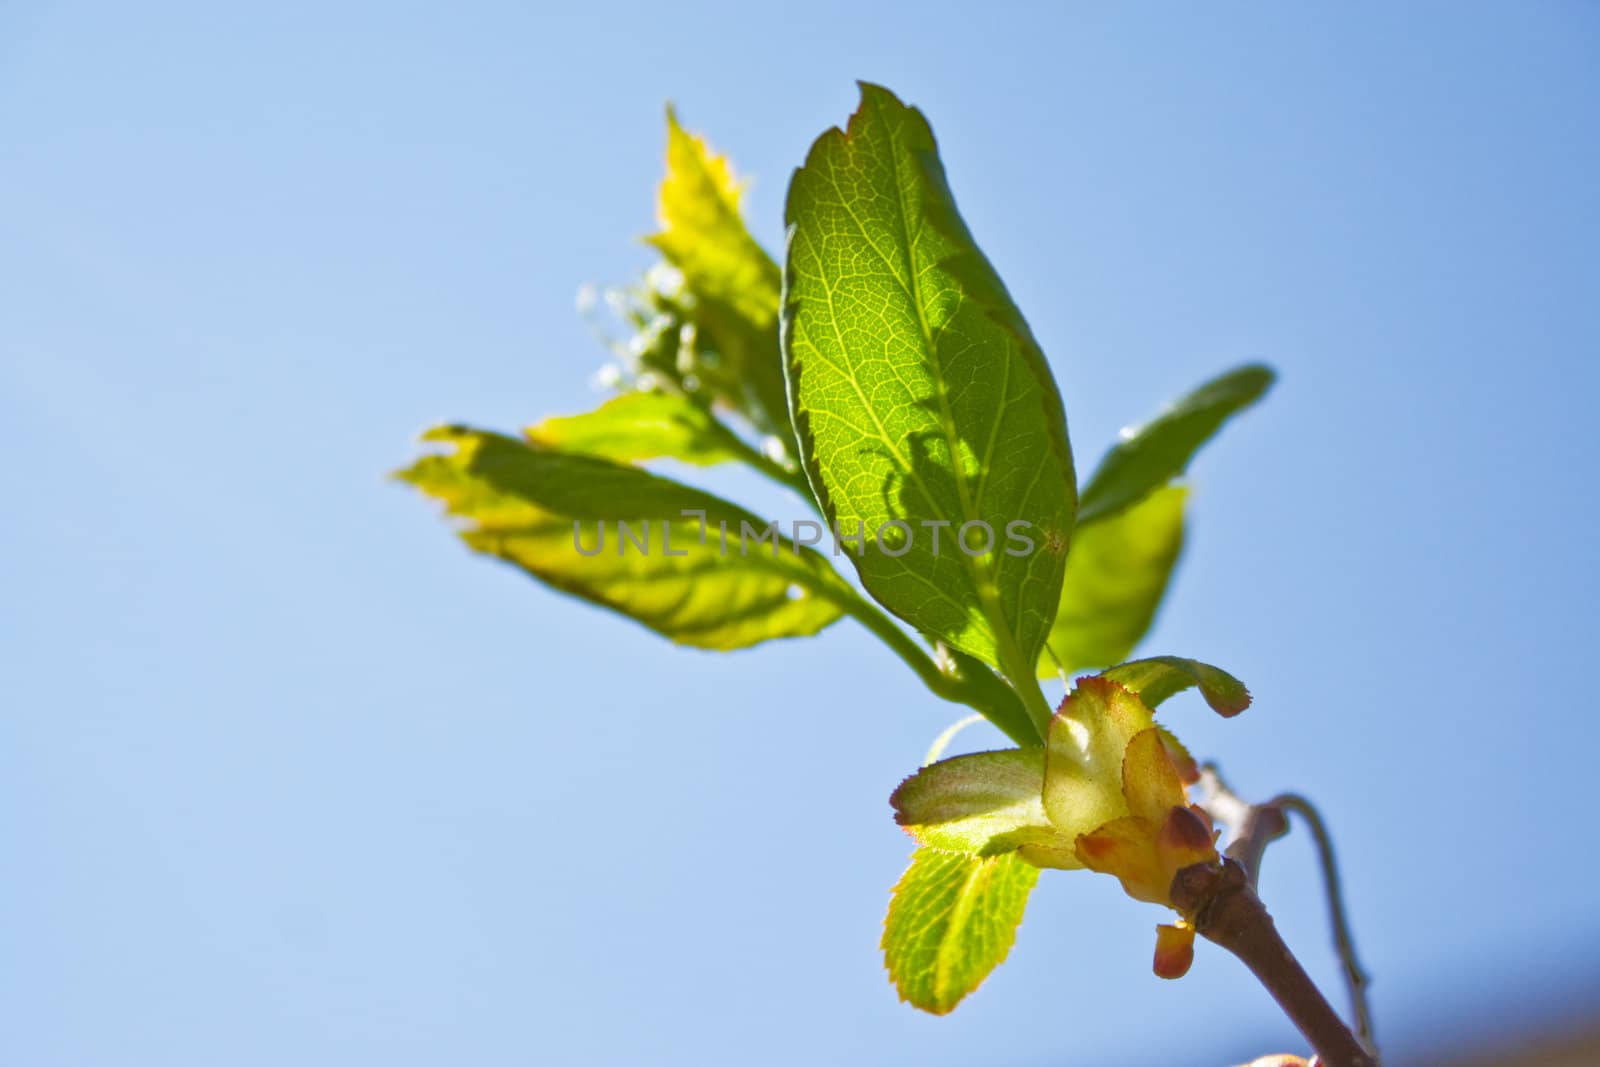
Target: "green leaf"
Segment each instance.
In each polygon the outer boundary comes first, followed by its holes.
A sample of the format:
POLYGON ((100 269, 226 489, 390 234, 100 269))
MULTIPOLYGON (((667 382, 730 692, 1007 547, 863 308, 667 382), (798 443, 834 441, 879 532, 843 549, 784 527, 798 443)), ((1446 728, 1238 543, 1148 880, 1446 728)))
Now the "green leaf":
POLYGON ((1060 606, 1037 667, 1041 678, 1122 662, 1145 635, 1163 598, 1183 544, 1186 489, 1168 485, 1108 519, 1079 529, 1066 565, 1060 606))
POLYGON ((593 457, 531 447, 509 437, 448 425, 428 432, 423 439, 451 445, 454 451, 426 456, 396 476, 445 503, 449 513, 467 521, 460 534, 471 548, 513 564, 556 589, 615 610, 682 644, 721 650, 741 648, 772 638, 811 635, 836 620, 853 592, 820 554, 779 535, 759 545, 755 540, 768 526, 746 511, 716 497, 640 470, 593 457), (707 538, 700 544, 700 520, 682 514, 686 509, 706 512, 707 538), (624 522, 635 539, 644 534, 648 551, 624 536, 618 522, 624 522), (740 536, 747 522, 752 534, 741 553, 740 536), (729 531, 726 552, 718 530, 723 522, 729 531))
POLYGON ((1079 527, 1105 519, 1136 502, 1182 473, 1195 453, 1230 416, 1254 403, 1270 387, 1276 375, 1263 365, 1246 365, 1228 372, 1194 390, 1156 418, 1130 432, 1103 458, 1082 494, 1078 514, 1079 527))
POLYGON ((629 392, 611 398, 594 411, 572 416, 551 417, 527 429, 525 436, 535 446, 594 456, 624 463, 667 457, 703 467, 741 458, 729 445, 729 432, 704 406, 676 393, 629 392))
POLYGON ((903 781, 891 796, 896 822, 907 830, 921 845, 982 855, 993 855, 1016 850, 1024 844, 1073 846, 1071 839, 1061 841, 1045 814, 1042 799, 1045 770, 1045 749, 1025 748, 961 755, 930 764, 903 781))
MULTIPOLYGON (((850 535, 865 527, 867 547, 855 561, 866 589, 883 605, 921 631, 998 668, 1015 681, 1030 679, 1056 606, 1075 505, 1075 482, 1061 401, 1042 354, 1003 285, 958 216, 925 118, 883 89, 863 83, 861 104, 845 133, 833 128, 818 139, 790 185, 785 216, 789 228, 783 332, 793 418, 807 475, 824 513, 850 535), (975 558, 954 543, 965 523, 984 523, 993 533, 994 550, 975 558), (1006 538, 1011 522, 1028 523, 1028 545, 1006 538)), ((982 525, 969 528, 967 548, 985 548, 982 525)))
POLYGON ((882 941, 886 966, 902 1000, 933 1014, 947 1014, 1007 956, 1039 871, 1011 853, 987 857, 920 847, 893 892, 882 941))
POLYGON ((713 359, 696 371, 764 431, 788 436, 788 415, 777 329, 781 274, 777 265, 748 232, 739 211, 742 189, 725 157, 714 154, 703 138, 686 132, 668 109, 667 172, 659 191, 658 212, 661 230, 648 239, 681 274, 693 300, 692 317, 701 336, 697 346, 713 353, 713 359))
POLYGON ((1191 659, 1169 656, 1161 656, 1124 663, 1103 672, 1102 676, 1113 680, 1139 695, 1145 704, 1153 709, 1170 697, 1190 687, 1198 686, 1206 702, 1222 716, 1231 717, 1245 710, 1251 702, 1250 692, 1237 678, 1219 668, 1191 659))

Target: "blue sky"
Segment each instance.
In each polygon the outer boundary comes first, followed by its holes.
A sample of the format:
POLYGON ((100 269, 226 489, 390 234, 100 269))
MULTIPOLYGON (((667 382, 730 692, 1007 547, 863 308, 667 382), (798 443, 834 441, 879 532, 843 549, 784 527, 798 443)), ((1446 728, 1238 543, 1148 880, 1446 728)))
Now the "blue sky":
MULTIPOLYGON (((0 486, 0 1061, 25 1067, 210 1064, 1217 1063, 1299 1044, 1238 964, 1204 945, 1189 979, 1161 984, 1148 971, 1155 911, 1091 875, 1045 875, 1010 962, 950 1018, 933 1020, 895 1002, 875 949, 885 897, 909 850, 884 800, 952 715, 854 625, 728 657, 688 652, 466 554, 427 505, 383 479, 429 422, 457 418, 504 429, 590 405, 601 353, 572 306, 580 282, 626 282, 645 264, 667 99, 752 176, 751 226, 775 248, 784 184, 813 137, 852 109, 858 76, 885 83, 929 114, 962 209, 1053 360, 1082 468, 1126 425, 1217 370, 1254 358, 1277 366, 1281 384, 1195 464, 1192 541, 1148 648, 1222 663, 1251 684, 1257 705, 1225 723, 1191 700, 1167 719, 1249 793, 1308 792, 1335 827, 1383 1035, 1397 1054, 1500 1037, 1600 999, 1591 777, 1600 734, 1589 706, 1596 595, 1593 400, 1600 387, 1600 9, 1591 4, 1098 5, 726 6, 310 5, 20 3, 0 7, 0 423, 10 450, 0 486)), ((1310 848, 1299 838, 1274 847, 1263 888, 1287 936, 1320 978, 1334 978, 1310 848)), ((746 501, 775 508, 781 498, 737 480, 746 501)))

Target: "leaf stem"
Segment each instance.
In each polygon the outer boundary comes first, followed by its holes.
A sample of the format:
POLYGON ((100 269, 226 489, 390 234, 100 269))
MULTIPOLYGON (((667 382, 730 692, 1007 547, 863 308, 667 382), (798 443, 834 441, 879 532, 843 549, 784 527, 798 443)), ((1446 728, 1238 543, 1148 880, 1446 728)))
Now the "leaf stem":
POLYGON ((809 485, 803 472, 797 469, 791 469, 775 461, 759 449, 752 445, 721 420, 712 415, 710 419, 723 444, 749 466, 770 479, 798 494, 814 510, 818 510, 809 485))
POLYGON ((978 572, 974 563, 974 575, 977 581, 980 600, 995 632, 997 656, 1001 673, 1010 681, 1041 740, 1047 739, 1053 712, 1038 682, 1035 663, 1023 656, 993 587, 988 584, 987 574, 978 572))
POLYGON ((1020 656, 1014 656, 1005 673, 1012 681, 1035 728, 1042 739, 1047 739, 1053 712, 1036 676, 1035 666, 1021 661, 1020 656))
MULTIPOLYGON (((919 644, 879 608, 852 590, 847 593, 831 590, 826 594, 846 613, 872 632, 910 667, 929 690, 943 699, 974 708, 1022 746, 1037 746, 1047 734, 1050 711, 1031 669, 1022 675, 1026 682, 1014 691, 996 678, 985 679, 962 674, 962 670, 988 672, 988 668, 974 661, 965 665, 958 662, 947 671, 919 644), (1032 729, 1025 729, 1018 713, 1000 705, 1004 703, 1023 712, 1032 729)), ((710 418, 725 446, 755 470, 798 494, 821 517, 822 513, 803 471, 788 469, 761 452, 720 419, 710 418)))
POLYGON ((1040 740, 1025 731, 1015 715, 1007 716, 999 706, 995 686, 1009 694, 1010 689, 995 678, 993 688, 984 685, 976 679, 965 678, 953 671, 946 671, 905 631, 886 614, 854 591, 830 594, 843 611, 860 623, 906 663, 932 693, 948 701, 972 707, 1019 744, 1025 746, 1037 746, 1040 740))

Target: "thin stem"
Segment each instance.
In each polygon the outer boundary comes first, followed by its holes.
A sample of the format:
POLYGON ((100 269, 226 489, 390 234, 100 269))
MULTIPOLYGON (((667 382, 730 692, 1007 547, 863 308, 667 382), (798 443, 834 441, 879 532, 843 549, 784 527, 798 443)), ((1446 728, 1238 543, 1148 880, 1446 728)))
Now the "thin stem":
POLYGON ((1308 800, 1296 794, 1283 794, 1268 802, 1272 808, 1292 812, 1305 821, 1314 839, 1324 879, 1335 946, 1340 960, 1350 998, 1358 1036, 1364 1046, 1377 1056, 1373 1021, 1366 991, 1371 979, 1359 963, 1344 904, 1341 881, 1329 832, 1321 816, 1308 800))
POLYGON ((1287 810, 1303 818, 1312 834, 1323 873, 1334 941, 1350 999, 1357 1038, 1370 1054, 1374 1065, 1378 1060, 1373 1021, 1366 990, 1371 981, 1358 962, 1345 909, 1340 879, 1329 832, 1319 813, 1307 799, 1296 794, 1283 794, 1263 804, 1250 804, 1227 787, 1214 763, 1201 767, 1199 780, 1200 804, 1216 820, 1229 826, 1233 836, 1225 854, 1240 866, 1251 889, 1256 889, 1266 845, 1288 832, 1287 810))
POLYGON ((1033 665, 1022 662, 1018 655, 1007 656, 1007 676, 1011 678, 1016 691, 1036 730, 1042 738, 1048 737, 1049 726, 1053 713, 1040 685, 1033 665))
POLYGON ((1244 820, 1240 824, 1235 838, 1225 853, 1244 867, 1249 877, 1252 889, 1259 886, 1260 869, 1267 845, 1286 834, 1288 830, 1288 819, 1278 807, 1258 805, 1249 808, 1244 820))
POLYGON ((923 758, 922 765, 926 766, 938 761, 957 735, 968 727, 983 721, 987 718, 980 713, 974 713, 959 720, 948 727, 938 735, 923 758))
POLYGON ((924 684, 936 695, 956 703, 967 703, 967 695, 959 680, 941 672, 929 654, 887 616, 863 598, 851 591, 849 595, 841 595, 835 600, 843 610, 881 640, 913 670, 924 684))
POLYGON ((986 572, 972 556, 965 556, 968 570, 974 582, 981 607, 991 624, 1000 673, 1009 680, 1040 740, 1048 738, 1052 710, 1039 684, 1036 673, 1036 662, 1025 658, 1009 626, 996 589, 986 572))
POLYGON ((1377 1060, 1350 1031, 1301 966, 1279 934, 1271 917, 1249 883, 1249 875, 1237 861, 1225 859, 1221 865, 1198 864, 1178 872, 1171 890, 1172 901, 1187 915, 1192 915, 1196 932, 1233 953, 1251 970, 1315 1050, 1322 1067, 1378 1067, 1377 1060))
POLYGON ((759 449, 752 445, 725 423, 713 416, 710 421, 716 426, 718 435, 725 447, 738 455, 741 460, 768 478, 798 494, 814 511, 818 510, 809 484, 803 471, 789 468, 775 461, 759 449))
MULTIPOLYGON (((848 592, 829 590, 825 594, 844 612, 859 622, 882 641, 914 671, 929 690, 944 699, 981 709, 956 678, 944 674, 924 650, 883 613, 852 590, 848 592)), ((721 420, 711 415, 710 420, 722 443, 748 465, 775 482, 795 492, 820 516, 821 511, 803 472, 783 466, 752 445, 721 420)))
POLYGON ((1070 690, 1072 686, 1072 681, 1061 659, 1047 640, 1043 646, 1044 651, 1049 658, 1063 684, 1070 690))
MULTIPOLYGON (((1040 741, 1009 721, 1007 716, 992 713, 995 695, 975 679, 968 679, 955 672, 947 672, 904 630, 887 615, 853 590, 831 591, 827 594, 845 613, 859 622, 907 664, 931 692, 943 699, 973 708, 1022 746, 1037 745, 1040 741)), ((997 678, 992 678, 992 684, 1006 693, 1011 691, 997 678)))
MULTIPOLYGON (((1010 687, 997 683, 1005 690, 1004 701, 1018 700, 1033 730, 1028 732, 1009 720, 1015 717, 994 713, 997 693, 976 679, 963 677, 959 670, 944 671, 928 652, 879 609, 852 590, 848 593, 830 591, 826 593, 836 605, 878 637, 916 673, 926 687, 938 697, 974 708, 1019 744, 1026 746, 1039 744, 1047 734, 1051 711, 1030 665, 1021 664, 1017 656, 1007 658, 1005 674, 1017 678, 1010 687)), ((748 442, 728 425, 713 416, 710 420, 723 444, 749 466, 800 496, 821 517, 822 512, 803 471, 783 467, 748 442)), ((1015 643, 1003 632, 1000 639, 1002 657, 1015 643)), ((997 607, 985 599, 985 607, 997 607)))
POLYGON ((1271 805, 1252 805, 1232 791, 1222 779, 1216 765, 1208 763, 1200 767, 1200 777, 1197 785, 1200 792, 1200 805, 1217 821, 1230 827, 1231 839, 1225 854, 1238 862, 1245 870, 1252 888, 1258 887, 1261 864, 1267 845, 1284 835, 1288 829, 1287 819, 1279 809, 1271 805))

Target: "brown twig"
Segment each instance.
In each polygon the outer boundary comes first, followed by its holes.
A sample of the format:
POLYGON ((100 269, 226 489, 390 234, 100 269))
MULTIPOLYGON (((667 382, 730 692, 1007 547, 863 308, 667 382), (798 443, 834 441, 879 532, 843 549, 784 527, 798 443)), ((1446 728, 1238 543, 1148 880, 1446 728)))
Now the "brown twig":
POLYGON ((1225 853, 1243 866, 1252 889, 1259 885, 1260 865, 1267 845, 1288 832, 1288 822, 1282 811, 1275 804, 1253 805, 1239 797, 1223 782, 1215 765, 1207 764, 1200 769, 1199 787, 1201 794, 1201 805, 1215 820, 1229 826, 1232 836, 1225 853))
POLYGON ((1196 932, 1233 953, 1251 970, 1309 1042, 1323 1067, 1378 1067, 1377 1061, 1344 1023, 1300 965, 1278 933, 1272 919, 1250 884, 1250 876, 1239 862, 1228 857, 1218 866, 1207 862, 1178 871, 1170 891, 1173 903, 1193 918, 1196 932))
POLYGON ((1351 1001, 1358 1039, 1376 1056, 1376 1044, 1371 1013, 1366 991, 1371 979, 1359 964, 1344 905, 1341 884, 1330 835, 1319 813, 1305 798, 1294 794, 1282 794, 1268 803, 1276 811, 1291 811, 1305 821, 1314 839, 1324 877, 1330 919, 1336 950, 1340 959, 1351 1001))
MULTIPOLYGON (((1198 784, 1201 805, 1217 821, 1229 826, 1233 834, 1225 855, 1237 864, 1252 897, 1258 885, 1261 864, 1267 844, 1287 833, 1289 826, 1285 812, 1293 812, 1305 821, 1314 838, 1325 881, 1333 938, 1352 1006, 1356 1038, 1375 1067, 1378 1061, 1371 1010, 1365 993, 1370 980, 1358 962, 1344 906, 1339 876, 1329 833, 1319 814, 1305 798, 1292 794, 1283 794, 1264 804, 1252 804, 1239 797, 1224 782, 1213 764, 1202 766, 1198 784)), ((1323 1053, 1324 1062, 1333 1062, 1323 1053)))

